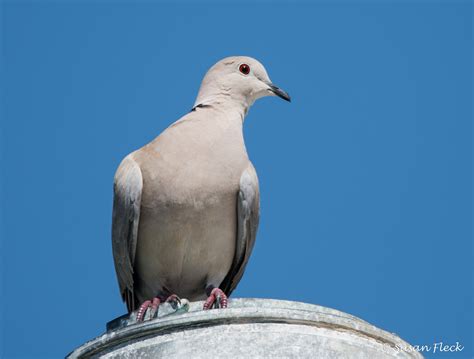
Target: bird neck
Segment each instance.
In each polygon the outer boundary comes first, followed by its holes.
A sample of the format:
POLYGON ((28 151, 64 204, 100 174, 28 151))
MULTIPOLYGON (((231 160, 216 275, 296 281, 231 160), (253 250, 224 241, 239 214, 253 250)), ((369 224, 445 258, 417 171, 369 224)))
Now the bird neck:
POLYGON ((233 93, 229 90, 213 88, 212 87, 205 90, 201 88, 195 102, 194 107, 199 106, 210 106, 219 111, 223 111, 227 113, 237 113, 243 122, 248 111, 252 103, 244 96, 233 93))

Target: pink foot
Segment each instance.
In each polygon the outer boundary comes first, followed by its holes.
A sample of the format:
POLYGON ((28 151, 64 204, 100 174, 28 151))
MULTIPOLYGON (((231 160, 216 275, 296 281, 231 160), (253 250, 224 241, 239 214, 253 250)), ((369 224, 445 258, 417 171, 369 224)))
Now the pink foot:
MULTIPOLYGON (((156 297, 151 300, 146 300, 139 308, 137 313, 136 322, 143 322, 146 315, 147 311, 149 311, 149 318, 152 319, 156 317, 159 307, 163 300, 158 297, 156 297)), ((171 294, 164 302, 170 303, 173 309, 177 309, 181 303, 180 298, 175 294, 171 294)))
POLYGON ((150 313, 150 317, 153 318, 155 316, 159 306, 161 302, 160 298, 156 297, 151 300, 147 300, 144 302, 142 304, 139 308, 138 312, 137 313, 137 322, 142 322, 147 311, 150 307, 151 312, 150 313))
POLYGON ((203 310, 208 310, 212 308, 213 306, 216 308, 227 308, 228 302, 228 298, 224 292, 220 289, 218 288, 214 288, 205 302, 203 306, 203 310))

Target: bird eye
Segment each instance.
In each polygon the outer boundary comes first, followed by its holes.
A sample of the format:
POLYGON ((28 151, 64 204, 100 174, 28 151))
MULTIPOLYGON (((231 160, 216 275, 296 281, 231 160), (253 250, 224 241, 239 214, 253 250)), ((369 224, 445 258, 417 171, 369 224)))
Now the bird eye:
POLYGON ((249 65, 245 64, 241 64, 239 67, 239 71, 245 75, 248 75, 250 71, 250 69, 249 65))

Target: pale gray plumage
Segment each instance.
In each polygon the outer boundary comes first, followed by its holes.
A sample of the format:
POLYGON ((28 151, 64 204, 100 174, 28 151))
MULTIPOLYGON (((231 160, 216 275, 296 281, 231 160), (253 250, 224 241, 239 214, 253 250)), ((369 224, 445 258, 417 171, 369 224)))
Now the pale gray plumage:
POLYGON ((276 95, 289 100, 289 96, 271 83, 263 66, 256 60, 246 57, 231 57, 220 61, 209 70, 203 81, 193 110, 168 128, 150 143, 127 156, 120 165, 115 175, 112 238, 115 266, 121 294, 130 312, 142 302, 156 296, 163 296, 173 293, 191 300, 204 299, 207 287, 219 287, 229 295, 241 279, 255 241, 259 218, 259 190, 256 172, 247 155, 242 132, 242 124, 249 107, 259 97, 276 95), (240 66, 245 63, 251 68, 250 74, 243 73, 240 66))
POLYGON ((221 288, 229 295, 235 288, 242 276, 255 242, 257 229, 259 222, 259 195, 258 180, 253 165, 250 170, 243 173, 240 180, 240 184, 237 202, 237 237, 234 260, 228 274, 221 284, 221 288))
POLYGON ((136 247, 137 240, 143 182, 140 168, 133 159, 127 156, 122 162, 116 173, 114 183, 114 193, 112 237, 115 266, 120 289, 124 300, 128 303, 134 303, 134 297, 133 278, 136 247))

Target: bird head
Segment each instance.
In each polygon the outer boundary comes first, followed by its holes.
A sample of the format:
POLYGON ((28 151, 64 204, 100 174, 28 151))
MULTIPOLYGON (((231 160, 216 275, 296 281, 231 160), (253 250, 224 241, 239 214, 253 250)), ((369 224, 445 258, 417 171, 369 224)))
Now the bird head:
POLYGON ((258 61, 250 57, 240 56, 235 56, 223 59, 218 62, 208 70, 202 82, 195 105, 209 105, 221 103, 226 103, 241 104, 247 108, 253 104, 257 99, 267 96, 277 96, 287 101, 291 100, 289 95, 284 91, 272 83, 263 65, 258 61))

